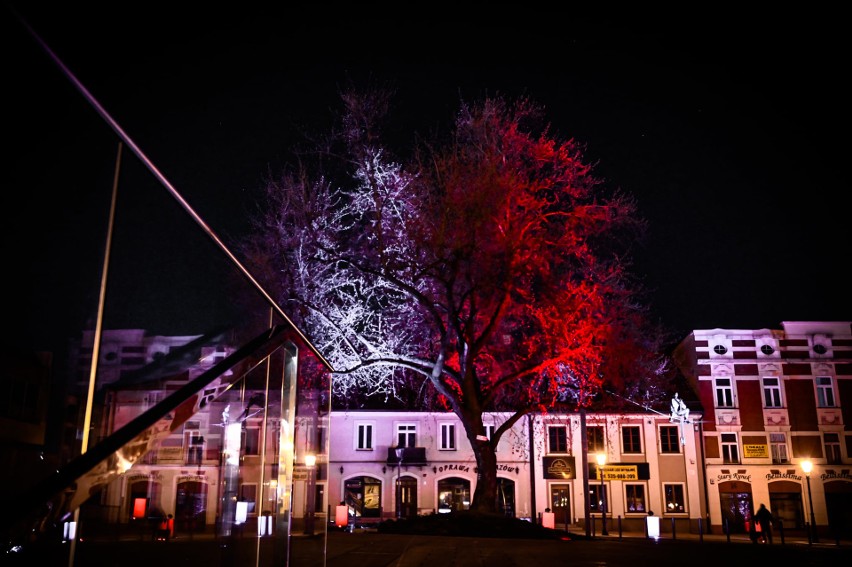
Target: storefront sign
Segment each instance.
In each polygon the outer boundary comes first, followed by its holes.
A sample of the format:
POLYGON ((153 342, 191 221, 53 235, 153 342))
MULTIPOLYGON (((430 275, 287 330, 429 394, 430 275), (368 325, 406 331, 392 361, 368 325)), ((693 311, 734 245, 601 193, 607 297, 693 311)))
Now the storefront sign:
POLYGON ((838 479, 852 479, 852 477, 848 469, 842 469, 839 473, 833 470, 828 471, 820 475, 819 478, 823 480, 838 479))
POLYGON ((792 472, 781 473, 780 471, 773 471, 766 475, 766 481, 784 479, 790 479, 798 481, 802 481, 802 476, 792 472))
POLYGON ((446 471, 451 471, 470 472, 470 465, 464 464, 449 464, 445 465, 437 466, 437 472, 440 473, 446 471))
POLYGON ((295 481, 308 481, 308 471, 307 467, 300 465, 295 465, 293 469, 293 475, 292 479, 295 481))
MULTIPOLYGON (((720 482, 731 481, 741 481, 751 483, 751 475, 743 472, 738 472, 736 473, 725 473, 717 475, 716 481, 720 482)), ((713 481, 711 478, 711 485, 713 481)))
POLYGON ((179 475, 176 480, 178 484, 186 482, 206 482, 206 478, 204 474, 190 474, 186 475, 179 475))
POLYGON ((566 456, 564 457, 543 457, 543 474, 545 479, 556 479, 567 480, 576 478, 575 460, 573 456, 566 456))
MULTIPOLYGON (((638 469, 636 465, 606 465, 602 467, 598 467, 598 471, 603 473, 603 480, 607 480, 611 481, 618 480, 639 480, 638 469)), ((597 478, 600 479, 600 473, 597 478)))
POLYGON ((609 481, 619 481, 650 480, 650 468, 649 463, 613 463, 600 466, 595 463, 588 463, 588 478, 601 480, 601 468, 603 472, 603 479, 609 481))
POLYGON ((743 454, 744 458, 769 458, 769 449, 768 445, 762 444, 743 444, 743 454))

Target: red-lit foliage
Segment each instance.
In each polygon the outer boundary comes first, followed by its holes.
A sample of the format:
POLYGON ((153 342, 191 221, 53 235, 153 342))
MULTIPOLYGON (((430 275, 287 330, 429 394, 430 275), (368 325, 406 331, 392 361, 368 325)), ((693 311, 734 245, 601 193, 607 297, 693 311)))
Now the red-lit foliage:
POLYGON ((501 435, 524 415, 562 406, 574 409, 588 405, 604 384, 624 386, 625 379, 611 375, 629 368, 631 384, 655 372, 656 354, 627 271, 630 246, 645 228, 630 197, 609 189, 593 176, 577 141, 559 139, 542 124, 542 110, 527 100, 511 102, 496 97, 460 108, 451 137, 420 145, 406 166, 392 160, 375 127, 388 107, 385 95, 346 93, 341 144, 324 146, 321 161, 286 173, 268 185, 269 205, 258 227, 258 240, 245 249, 276 278, 281 300, 334 367, 333 394, 350 407, 372 397, 397 398, 416 388, 418 377, 436 392, 436 399, 461 419, 481 472, 472 507, 492 511, 496 501, 496 463, 494 449, 501 435), (494 433, 490 442, 484 442, 483 411, 515 412, 494 433), (344 157, 333 165, 329 155, 344 157))

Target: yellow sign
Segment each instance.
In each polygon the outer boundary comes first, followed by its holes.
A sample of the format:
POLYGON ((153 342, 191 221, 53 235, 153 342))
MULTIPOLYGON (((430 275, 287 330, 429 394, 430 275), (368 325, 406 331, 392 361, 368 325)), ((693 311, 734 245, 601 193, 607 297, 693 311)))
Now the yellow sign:
POLYGON ((601 472, 603 475, 603 480, 608 480, 612 481, 619 480, 639 480, 638 469, 635 465, 606 465, 602 467, 598 466, 598 478, 600 479, 601 472))
POLYGON ((743 444, 743 452, 744 458, 769 458, 769 449, 767 445, 763 444, 743 444))
POLYGON ((309 476, 309 472, 307 468, 303 466, 299 465, 295 465, 293 471, 293 481, 307 481, 309 476))

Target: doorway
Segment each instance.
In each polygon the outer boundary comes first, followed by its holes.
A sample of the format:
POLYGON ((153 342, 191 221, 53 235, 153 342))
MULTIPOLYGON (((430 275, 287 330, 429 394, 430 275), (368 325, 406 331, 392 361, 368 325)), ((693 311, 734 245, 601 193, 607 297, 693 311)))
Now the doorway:
POLYGON ((497 510, 504 515, 511 517, 515 517, 515 482, 506 478, 497 478, 497 510))
POLYGON ((563 523, 567 531, 571 521, 570 512, 570 486, 567 484, 550 484, 550 491, 549 506, 554 515, 555 523, 563 523))
POLYGON ((399 493, 398 497, 399 507, 399 517, 405 518, 417 516, 418 511, 417 500, 417 480, 412 477, 403 477, 399 479, 399 493))
POLYGON ((719 484, 721 513, 722 517, 722 528, 733 534, 747 533, 752 519, 753 504, 752 500, 751 485, 741 482, 725 482, 719 484))
POLYGON ((178 482, 175 507, 175 528, 179 531, 191 533, 204 530, 206 526, 207 502, 207 484, 197 481, 178 482))

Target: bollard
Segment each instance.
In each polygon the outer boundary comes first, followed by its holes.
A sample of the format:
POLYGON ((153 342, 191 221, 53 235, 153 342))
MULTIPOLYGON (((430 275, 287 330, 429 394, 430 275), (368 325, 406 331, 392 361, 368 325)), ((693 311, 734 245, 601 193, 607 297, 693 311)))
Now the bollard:
POLYGON ((698 523, 699 539, 699 543, 703 543, 703 522, 702 518, 698 518, 698 523))
POLYGON ((726 540, 729 544, 731 540, 730 535, 730 530, 729 523, 727 518, 725 518, 723 522, 723 528, 726 535, 726 540))
POLYGON ((623 532, 622 531, 622 518, 619 514, 617 517, 618 533, 619 539, 622 539, 623 532))
POLYGON ((674 517, 671 518, 671 523, 672 539, 675 540, 676 538, 676 522, 674 517))
POLYGON ((783 520, 779 519, 778 522, 778 527, 782 546, 784 545, 785 541, 784 531, 783 524, 783 520))

